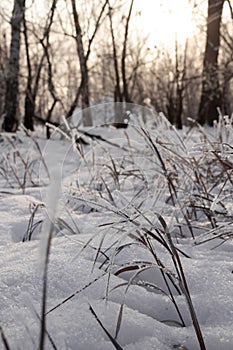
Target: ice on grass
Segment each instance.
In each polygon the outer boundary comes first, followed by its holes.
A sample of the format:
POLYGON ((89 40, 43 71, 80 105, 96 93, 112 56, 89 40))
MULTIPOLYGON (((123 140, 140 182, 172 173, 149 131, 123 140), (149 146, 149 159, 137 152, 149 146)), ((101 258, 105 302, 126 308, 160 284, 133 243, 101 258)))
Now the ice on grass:
MULTIPOLYGON (((139 278, 128 287, 128 282, 135 271, 108 278, 107 267, 110 262, 112 272, 131 262, 144 264, 154 262, 154 255, 144 246, 139 234, 145 227, 153 232, 161 226, 155 214, 157 212, 163 216, 177 247, 197 315, 208 350, 232 350, 233 288, 233 263, 232 224, 227 225, 232 219, 232 184, 227 180, 221 193, 221 180, 227 173, 214 173, 218 170, 214 159, 214 171, 206 181, 206 189, 210 194, 207 201, 206 193, 200 192, 200 185, 192 182, 192 173, 188 167, 194 158, 205 182, 205 163, 200 163, 205 153, 199 147, 203 142, 203 134, 194 129, 185 138, 159 116, 151 135, 163 157, 168 173, 179 190, 173 199, 167 189, 167 181, 159 163, 145 139, 135 128, 127 128, 127 133, 111 128, 99 128, 95 132, 119 145, 111 146, 95 141, 96 149, 92 150, 90 145, 84 145, 85 160, 80 160, 73 150, 73 144, 66 140, 52 140, 46 147, 45 157, 52 179, 50 186, 46 188, 47 179, 41 174, 41 187, 27 187, 23 195, 21 188, 6 188, 1 181, 0 206, 0 264, 1 268, 0 283, 0 304, 1 326, 12 350, 22 348, 29 350, 37 347, 40 328, 36 313, 40 314, 42 285, 41 273, 38 269, 38 257, 40 262, 40 270, 44 268, 48 246, 51 242, 53 225, 54 229, 48 268, 48 287, 47 310, 47 329, 59 350, 112 350, 113 345, 90 311, 89 304, 93 307, 99 319, 111 335, 115 336, 120 306, 124 302, 122 322, 117 339, 124 350, 138 350, 199 349, 189 312, 184 296, 173 290, 175 298, 184 319, 185 327, 180 327, 177 312, 157 267, 148 269, 139 276, 149 284, 137 283, 139 278), (43 219, 43 225, 32 235, 31 241, 21 242, 31 215, 30 203, 45 205, 35 215, 35 224, 43 219), (191 235, 188 225, 190 217, 183 218, 187 212, 197 218, 193 226, 195 240, 191 235), (223 225, 212 229, 207 216, 208 212, 223 225), (225 223, 221 204, 223 200, 228 214, 225 223), (222 234, 228 230, 228 237, 215 238, 215 233, 222 234), (219 180, 219 186, 213 186, 209 179, 219 180), (203 244, 198 244, 211 237, 215 239, 203 244), (110 157, 110 153, 115 160, 115 169, 110 157), (160 147, 163 139, 167 149, 160 147), (106 304, 106 290, 108 286, 108 301, 106 304), (199 212, 203 206, 206 212, 199 212), (88 248, 83 249, 89 240, 88 248), (150 288, 153 284, 159 288, 150 288), (183 195, 185 187, 187 196, 183 195), (128 140, 132 140, 130 148, 128 140), (193 201, 193 207, 188 206, 193 201)), ((163 246, 154 244, 157 257, 166 265, 164 271, 174 270, 172 258, 163 246)), ((25 149, 22 154, 27 154, 28 143, 23 141, 20 147, 25 149)), ((47 338, 45 350, 53 349, 47 338)), ((166 232, 161 231, 161 239, 166 239, 166 232)), ((212 162, 212 154, 208 151, 208 161, 212 162)), ((45 140, 39 140, 41 146, 45 146, 45 140)), ((0 350, 5 348, 0 339, 0 350)), ((217 134, 222 133, 218 127, 217 134)))
POLYGON ((57 210, 60 196, 60 190, 61 186, 60 179, 59 179, 54 176, 52 179, 47 191, 45 207, 46 209, 46 215, 43 222, 41 232, 40 246, 39 251, 40 269, 43 271, 47 256, 48 252, 49 245, 51 244, 51 240, 53 232, 53 228, 55 223, 56 215, 57 210))

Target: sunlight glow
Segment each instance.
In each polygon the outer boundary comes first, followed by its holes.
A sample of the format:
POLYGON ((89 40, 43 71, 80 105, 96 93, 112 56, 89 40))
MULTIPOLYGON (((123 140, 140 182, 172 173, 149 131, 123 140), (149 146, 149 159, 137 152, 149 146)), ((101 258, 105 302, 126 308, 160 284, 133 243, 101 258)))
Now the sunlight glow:
POLYGON ((195 31, 195 24, 192 17, 192 6, 188 0, 177 0, 179 1, 169 0, 160 1, 156 0, 135 0, 135 6, 136 10, 139 14, 140 20, 139 22, 144 34, 150 34, 150 41, 151 45, 162 45, 166 47, 174 46, 175 38, 181 44, 183 44, 187 38, 191 38, 195 31))

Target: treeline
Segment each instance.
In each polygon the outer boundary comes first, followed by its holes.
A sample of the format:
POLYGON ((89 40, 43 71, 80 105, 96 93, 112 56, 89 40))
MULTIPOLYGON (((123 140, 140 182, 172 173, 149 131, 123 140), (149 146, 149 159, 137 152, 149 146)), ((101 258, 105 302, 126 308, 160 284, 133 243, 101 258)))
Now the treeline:
MULTIPOLYGON (((174 49, 148 46, 148 38, 142 35, 137 27, 137 20, 142 14, 135 9, 134 0, 121 0, 113 1, 107 0, 89 1, 62 0, 42 1, 14 0, 13 10, 3 2, 1 6, 0 49, 0 111, 2 127, 5 131, 15 132, 19 122, 23 122, 27 129, 33 130, 36 123, 57 122, 62 114, 69 118, 77 107, 83 108, 83 123, 87 126, 92 124, 92 118, 87 109, 92 103, 109 99, 113 101, 150 105, 158 111, 162 111, 173 124, 180 129, 190 116, 202 124, 207 123, 212 126, 220 110, 222 114, 232 115, 233 37, 231 31, 233 13, 230 0, 206 0, 206 24, 198 23, 199 29, 193 38, 188 38, 185 44, 181 44, 177 38, 174 43, 174 49), (225 20, 223 16, 224 5, 231 16, 225 20)), ((201 12, 198 1, 193 1, 193 9, 195 13, 201 12)), ((120 116, 116 114, 116 122, 121 123, 120 116)), ((168 30, 172 30, 168 24, 168 30)))

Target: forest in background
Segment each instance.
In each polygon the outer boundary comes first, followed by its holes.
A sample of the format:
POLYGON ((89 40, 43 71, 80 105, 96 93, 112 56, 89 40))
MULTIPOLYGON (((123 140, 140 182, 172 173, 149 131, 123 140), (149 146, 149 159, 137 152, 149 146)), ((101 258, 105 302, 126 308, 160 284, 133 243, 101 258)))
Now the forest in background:
MULTIPOLYGON (((183 43, 176 39, 172 48, 156 44, 156 36, 154 39, 155 45, 151 45, 153 33, 148 36, 142 33, 139 23, 143 11, 136 9, 134 0, 102 0, 74 1, 54 0, 50 1, 14 0, 10 6, 8 1, 2 1, 0 7, 0 36, 0 110, 2 129, 6 131, 15 132, 22 121, 27 129, 33 130, 36 124, 59 123, 61 116, 70 117, 77 107, 85 109, 94 104, 111 101, 131 103, 153 107, 156 111, 164 113, 171 123, 180 128, 187 123, 188 118, 192 118, 203 124, 213 125, 219 112, 230 117, 232 113, 233 43, 233 14, 231 0, 187 1, 192 8, 193 19, 196 23, 196 32, 183 43)), ((91 116, 87 111, 83 116, 83 124, 87 126, 92 124, 91 116)), ((167 22, 167 30, 172 32, 173 28, 167 22)), ((116 123, 122 122, 116 115, 116 123)))

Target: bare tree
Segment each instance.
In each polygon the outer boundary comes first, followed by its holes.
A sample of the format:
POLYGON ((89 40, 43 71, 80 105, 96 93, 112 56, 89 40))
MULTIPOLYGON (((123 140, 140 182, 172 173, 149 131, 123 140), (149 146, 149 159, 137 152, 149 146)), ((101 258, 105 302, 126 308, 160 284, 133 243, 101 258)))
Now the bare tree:
POLYGON ((17 112, 18 102, 18 90, 19 68, 20 54, 21 32, 21 24, 23 20, 24 13, 25 7, 25 0, 14 0, 14 5, 11 20, 11 41, 9 61, 7 77, 6 83, 5 104, 4 110, 5 112, 4 127, 5 131, 10 132, 16 131, 18 122, 17 112))
POLYGON ((204 57, 203 72, 202 89, 200 102, 198 116, 198 122, 202 124, 206 122, 210 125, 213 125, 213 121, 217 119, 218 116, 217 107, 221 107, 221 94, 219 82, 218 59, 220 43, 220 29, 224 0, 208 0, 207 30, 206 37, 206 45, 204 57))
POLYGON ((182 129, 183 122, 182 120, 184 105, 184 92, 186 88, 186 84, 189 82, 186 80, 187 68, 187 63, 186 65, 187 55, 188 41, 187 39, 184 48, 183 59, 181 63, 180 62, 178 42, 176 38, 175 47, 175 66, 174 77, 169 84, 170 86, 168 90, 167 99, 167 116, 170 122, 174 125, 179 129, 182 129))
POLYGON ((54 15, 57 3, 58 0, 53 0, 51 6, 45 26, 43 30, 43 34, 42 38, 38 38, 37 34, 34 33, 42 46, 43 52, 39 60, 35 63, 36 68, 33 76, 28 37, 28 31, 26 19, 24 14, 24 34, 26 55, 27 65, 27 83, 25 99, 25 105, 24 124, 27 129, 33 130, 33 128, 36 104, 36 99, 38 92, 41 73, 45 59, 47 60, 48 70, 48 89, 54 101, 49 109, 46 121, 50 121, 52 113, 58 99, 55 94, 54 85, 52 79, 52 66, 49 54, 49 45, 50 47, 49 39, 51 28, 53 23, 54 15))
POLYGON ((222 49, 221 61, 219 65, 220 65, 220 69, 222 78, 221 87, 222 85, 222 112, 226 115, 230 116, 232 112, 232 105, 233 107, 232 100, 232 91, 233 67, 233 39, 232 35, 228 29, 226 25, 222 25, 221 37, 222 43, 221 47, 222 49))
POLYGON ((108 14, 110 26, 110 30, 112 43, 113 56, 113 60, 115 76, 115 81, 114 100, 116 102, 122 102, 122 94, 120 84, 120 75, 118 59, 116 42, 114 30, 113 26, 112 13, 112 8, 110 5, 109 0, 108 3, 108 7, 109 9, 108 14))
POLYGON ((4 111, 4 98, 6 87, 6 77, 8 58, 7 51, 7 47, 6 34, 4 30, 1 34, 1 40, 2 38, 0 45, 0 115, 2 115, 4 111))
MULTIPOLYGON (((112 41, 113 59, 115 75, 115 85, 114 102, 130 102, 128 82, 126 71, 126 66, 127 48, 129 32, 129 26, 133 8, 134 0, 131 0, 129 10, 126 19, 123 15, 123 17, 126 21, 124 31, 124 35, 123 46, 121 56, 121 76, 120 73, 118 58, 118 53, 113 25, 113 10, 110 4, 110 1, 108 1, 108 7, 109 9, 108 14, 110 26, 111 39, 112 41)), ((117 103, 115 106, 115 127, 125 127, 124 118, 124 114, 123 107, 121 103, 117 103)))
POLYGON ((129 26, 130 20, 132 13, 133 6, 134 2, 134 0, 131 0, 131 1, 128 14, 126 19, 125 30, 123 46, 121 61, 122 76, 123 88, 123 94, 125 102, 131 102, 129 96, 128 85, 126 73, 126 60, 127 50, 127 46, 129 31, 129 26))
MULTIPOLYGON (((73 15, 75 27, 76 37, 77 52, 78 54, 80 64, 81 76, 82 85, 81 89, 82 101, 82 108, 85 109, 89 107, 89 79, 88 74, 87 61, 85 55, 84 46, 82 36, 82 32, 80 24, 75 0, 71 0, 72 6, 73 15)), ((90 113, 87 113, 83 121, 86 126, 91 126, 92 122, 90 113)))
POLYGON ((75 37, 80 66, 81 76, 81 82, 79 86, 74 100, 70 109, 67 114, 67 117, 70 117, 73 113, 73 112, 77 105, 80 94, 82 98, 82 109, 84 110, 83 121, 85 126, 92 126, 92 120, 90 110, 86 110, 89 106, 89 79, 88 68, 87 64, 91 51, 91 47, 100 25, 101 20, 105 10, 107 4, 107 0, 106 0, 101 8, 100 12, 96 21, 94 30, 92 35, 89 40, 87 49, 86 54, 84 49, 83 36, 78 14, 75 0, 71 0, 73 16, 76 36, 75 37))

